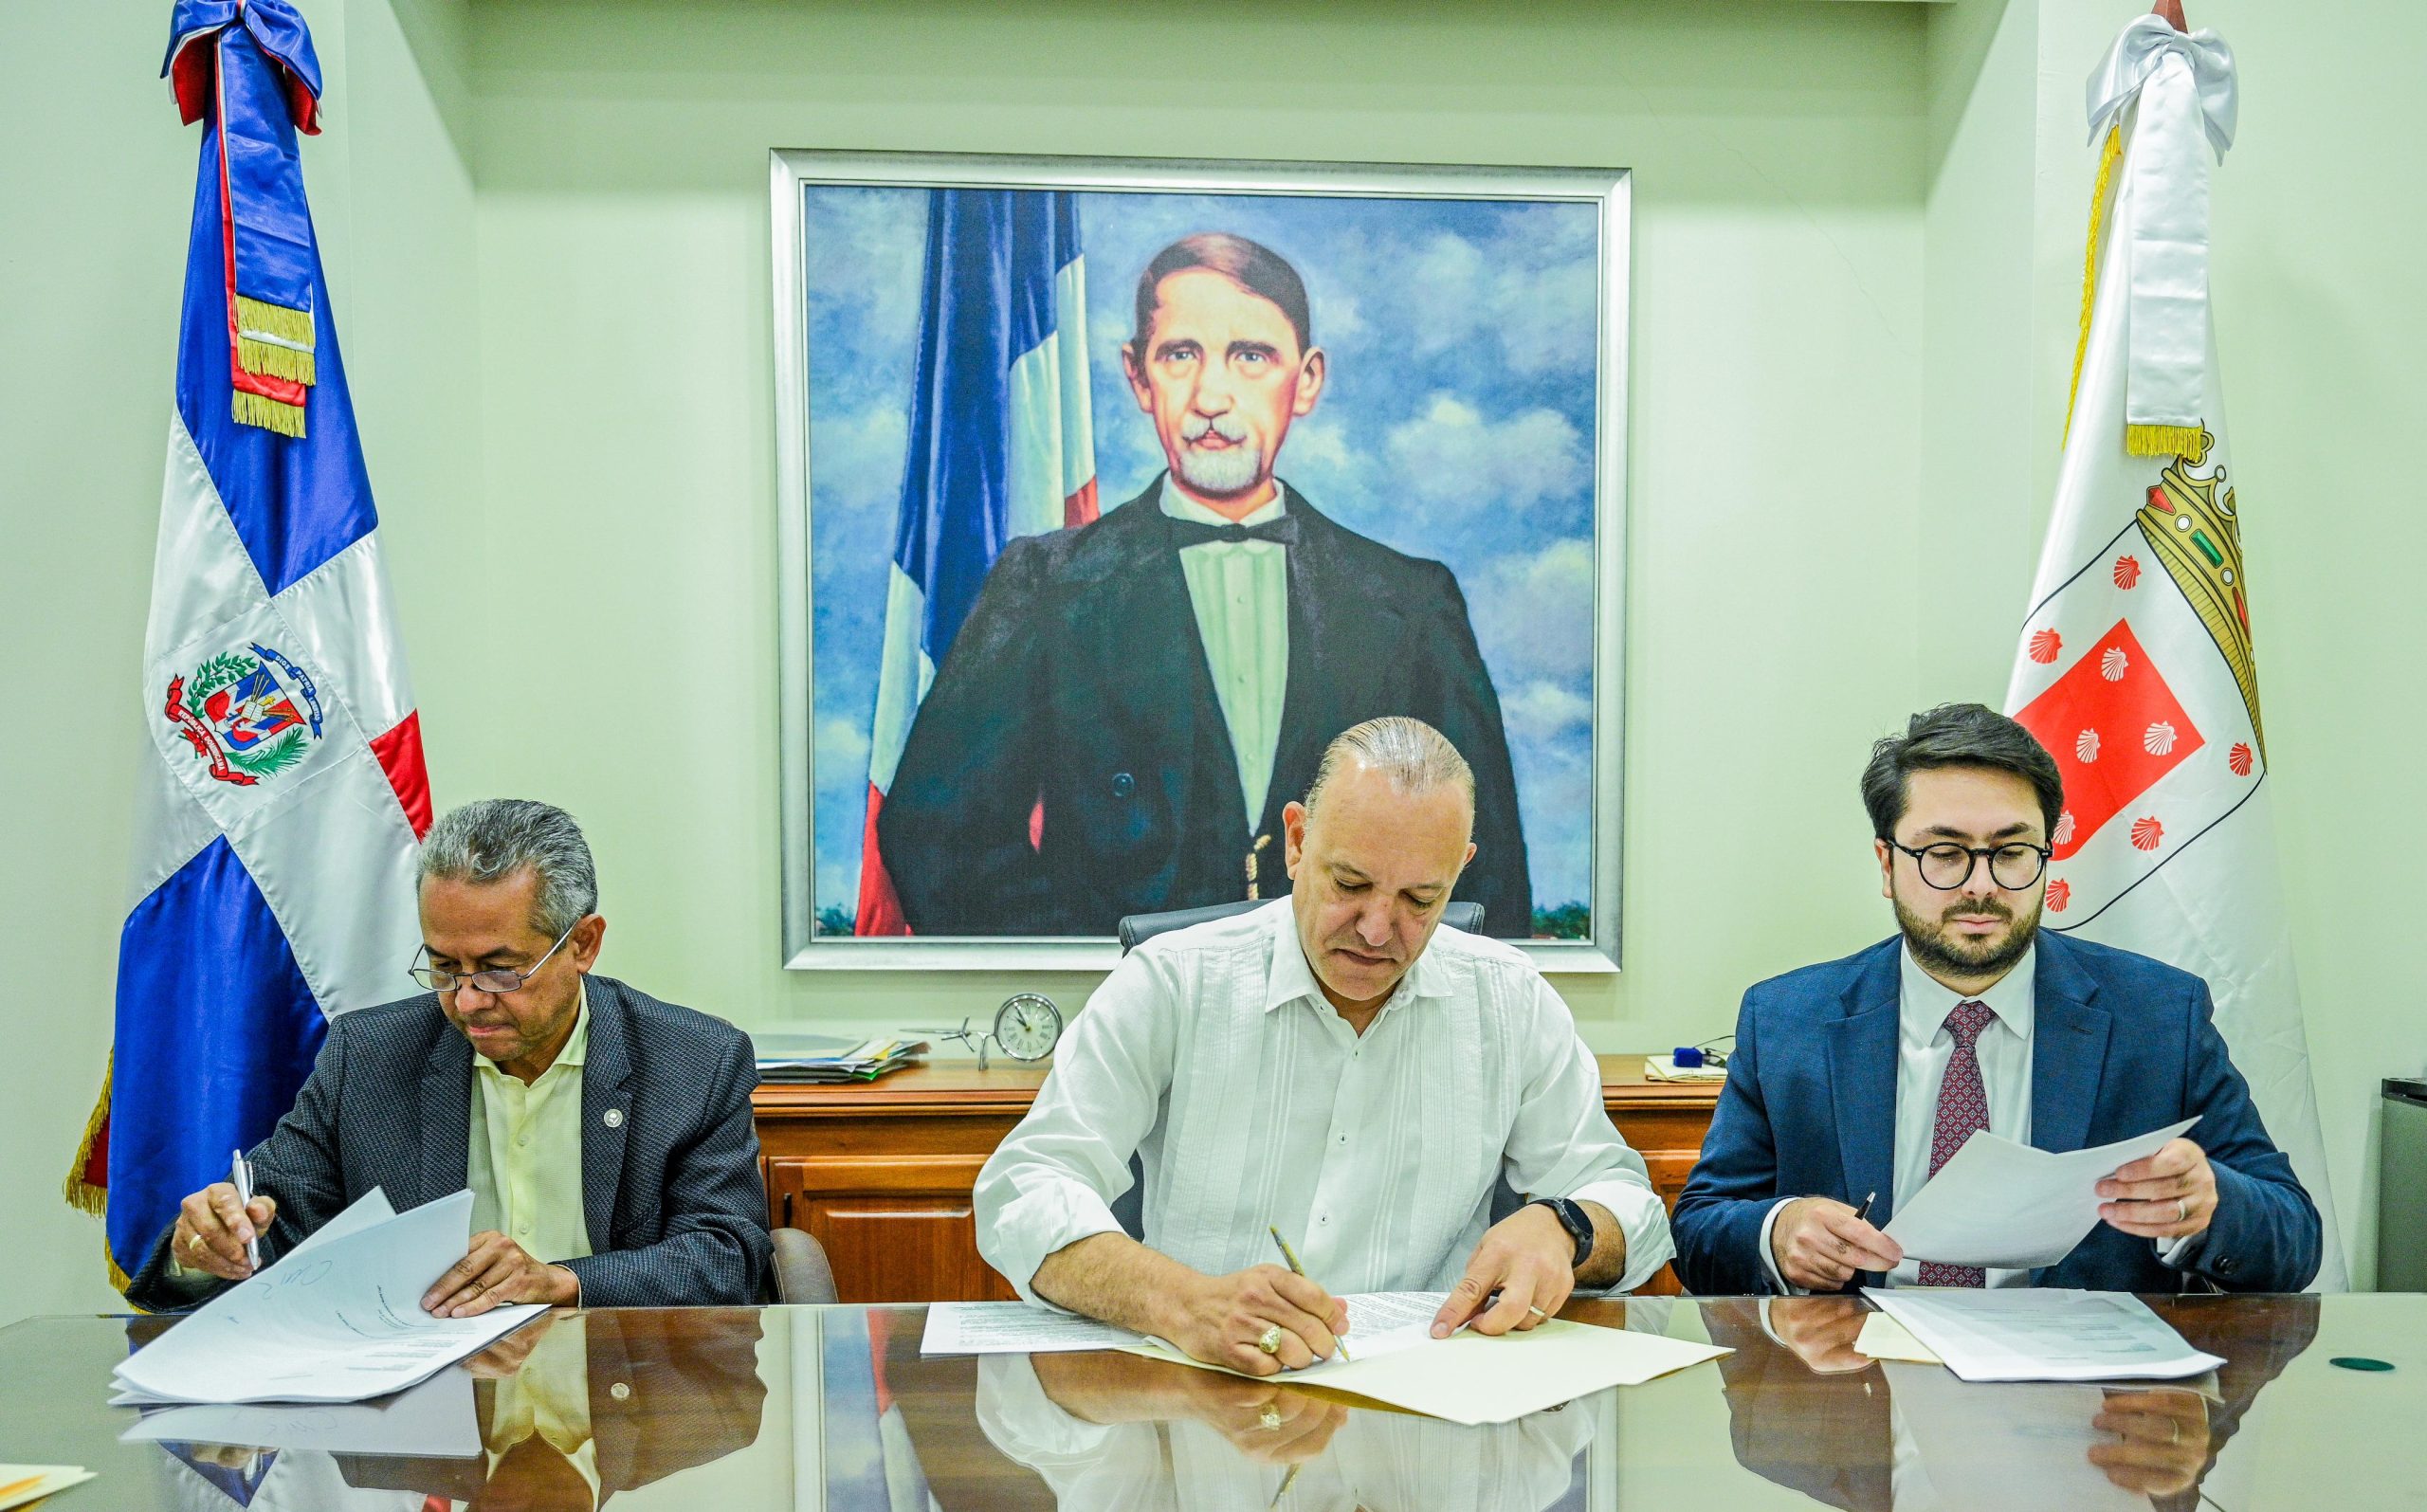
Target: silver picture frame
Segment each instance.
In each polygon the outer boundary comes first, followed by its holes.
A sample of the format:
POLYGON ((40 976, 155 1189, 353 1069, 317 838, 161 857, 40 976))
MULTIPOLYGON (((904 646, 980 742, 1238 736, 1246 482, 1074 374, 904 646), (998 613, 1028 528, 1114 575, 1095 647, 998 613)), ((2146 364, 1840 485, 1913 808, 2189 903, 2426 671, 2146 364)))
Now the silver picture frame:
POLYGON ((1589 828, 1590 930, 1587 938, 1515 940, 1545 974, 1608 974, 1619 970, 1622 901, 1625 582, 1631 252, 1631 171, 1619 169, 1169 159, 778 148, 769 154, 777 492, 782 955, 788 970, 1103 971, 1121 955, 1114 937, 843 936, 818 930, 812 545, 817 464, 810 448, 810 334, 806 193, 819 187, 1063 190, 1080 191, 1548 202, 1597 206, 1599 246, 1593 435, 1591 729, 1589 828))

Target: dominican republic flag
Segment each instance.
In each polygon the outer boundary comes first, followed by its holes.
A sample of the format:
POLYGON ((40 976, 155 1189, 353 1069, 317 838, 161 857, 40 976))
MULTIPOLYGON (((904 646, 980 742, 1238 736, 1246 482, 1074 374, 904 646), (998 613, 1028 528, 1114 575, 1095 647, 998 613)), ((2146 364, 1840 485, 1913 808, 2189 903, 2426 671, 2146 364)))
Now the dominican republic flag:
POLYGON ((930 191, 921 328, 906 462, 887 597, 854 932, 860 936, 909 934, 879 847, 877 820, 917 711, 995 558, 1010 538, 1088 523, 1098 517, 1086 330, 1085 279, 1075 198, 1062 191, 938 190, 930 191))
POLYGON ((2129 24, 2089 82, 2091 141, 2103 143, 2090 221, 2083 332, 2054 507, 2005 704, 2057 759, 2067 802, 2054 831, 2044 925, 2151 956, 2206 978, 2219 1026, 2273 1139, 2290 1158, 2325 1217, 2321 1287, 2341 1290, 2345 1272, 2330 1195, 2275 850, 2237 484, 2233 477, 2208 296, 2208 173, 2234 138, 2235 90, 2232 55, 2211 31, 2187 35, 2154 14, 2129 24))
POLYGON ((186 120, 204 123, 139 706, 153 752, 140 783, 129 914, 121 933, 112 1068, 66 1187, 71 1202, 105 1213, 109 1254, 121 1287, 185 1194, 228 1175, 230 1151, 257 1143, 289 1107, 324 1037, 325 1015, 404 996, 417 933, 412 865, 431 813, 418 727, 377 541, 374 510, 302 185, 296 133, 314 133, 320 80, 307 28, 283 0, 179 0, 166 66, 186 120))

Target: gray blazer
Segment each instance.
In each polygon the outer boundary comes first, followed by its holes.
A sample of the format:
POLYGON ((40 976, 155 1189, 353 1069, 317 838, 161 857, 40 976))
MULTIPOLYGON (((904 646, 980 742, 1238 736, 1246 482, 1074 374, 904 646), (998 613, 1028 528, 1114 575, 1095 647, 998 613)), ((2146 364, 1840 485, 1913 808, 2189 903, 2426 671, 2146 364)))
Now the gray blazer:
MULTIPOLYGON (((586 982, 590 1024, 582 1089, 582 1189, 592 1256, 562 1262, 580 1279, 584 1306, 740 1305, 763 1301, 772 1247, 749 1095, 757 1083, 753 1047, 740 1029, 694 1011, 660 1001, 596 974, 586 982)), ((401 1212, 465 1187, 474 1051, 427 994, 337 1016, 294 1107, 251 1154, 258 1190, 278 1200, 278 1214, 261 1242, 263 1264, 269 1264, 374 1187, 401 1212)), ((155 1243, 125 1295, 136 1305, 161 1312, 192 1308, 223 1288, 220 1283, 199 1290, 172 1277, 168 1249, 174 1223, 155 1243)))

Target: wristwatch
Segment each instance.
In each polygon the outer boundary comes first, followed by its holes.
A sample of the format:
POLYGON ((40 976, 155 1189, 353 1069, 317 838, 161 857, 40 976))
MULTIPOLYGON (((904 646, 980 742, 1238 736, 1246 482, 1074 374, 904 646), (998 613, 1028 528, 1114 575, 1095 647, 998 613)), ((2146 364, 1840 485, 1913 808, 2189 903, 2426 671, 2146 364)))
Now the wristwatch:
POLYGON ((1595 1229, 1591 1217, 1580 1204, 1571 1199, 1560 1197, 1537 1197, 1527 1204, 1548 1207, 1574 1240, 1576 1246, 1572 1268, 1580 1270, 1590 1258, 1596 1244, 1595 1229))

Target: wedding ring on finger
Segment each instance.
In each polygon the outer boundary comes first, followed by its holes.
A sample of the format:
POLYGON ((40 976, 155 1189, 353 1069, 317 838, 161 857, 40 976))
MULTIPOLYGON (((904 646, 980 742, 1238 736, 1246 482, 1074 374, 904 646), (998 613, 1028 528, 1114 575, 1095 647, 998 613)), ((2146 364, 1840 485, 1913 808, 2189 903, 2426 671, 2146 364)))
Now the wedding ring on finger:
POLYGON ((2178 1198, 2178 1214, 2177 1223, 2180 1224, 2187 1221, 2187 1199, 2178 1198))
POLYGON ((1263 1353, 1268 1356, 1276 1356, 1285 1331, 1277 1324, 1269 1324, 1255 1341, 1256 1347, 1263 1353))
POLYGON ((1259 1418, 1260 1429, 1270 1431, 1278 1430, 1283 1427, 1284 1419, 1277 1408, 1268 1405, 1263 1411, 1259 1418))
POLYGON ((1549 1315, 1542 1309, 1538 1306, 1529 1305, 1527 1311, 1537 1322, 1547 1321, 1549 1315))
POLYGON ((206 1247, 205 1240, 201 1234, 196 1232, 189 1234, 188 1247, 191 1252, 197 1254, 202 1253, 206 1247))

